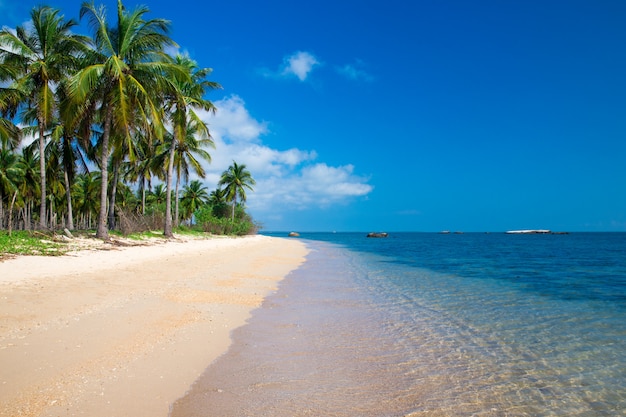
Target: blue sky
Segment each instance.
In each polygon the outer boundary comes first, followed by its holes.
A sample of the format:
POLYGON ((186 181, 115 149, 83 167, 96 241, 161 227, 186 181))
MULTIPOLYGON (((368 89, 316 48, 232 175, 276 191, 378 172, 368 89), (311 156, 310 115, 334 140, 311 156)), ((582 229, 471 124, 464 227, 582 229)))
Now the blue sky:
MULTIPOLYGON (((174 41, 202 66, 214 68, 212 79, 225 87, 207 96, 218 106, 217 116, 205 115, 217 146, 205 182, 213 189, 220 174, 234 160, 247 165, 258 185, 248 196, 248 208, 268 231, 500 231, 512 229, 547 229, 569 231, 626 231, 626 1, 488 1, 416 0, 358 1, 326 0, 311 2, 234 0, 221 2, 124 1, 129 10, 142 3, 151 9, 149 17, 170 19, 174 41)), ((26 22, 33 4, 0 0, 0 24, 11 27, 26 22)), ((54 0, 47 4, 60 8, 67 17, 78 17, 80 1, 54 0)), ((115 19, 115 1, 94 1, 107 6, 111 19, 115 19)))

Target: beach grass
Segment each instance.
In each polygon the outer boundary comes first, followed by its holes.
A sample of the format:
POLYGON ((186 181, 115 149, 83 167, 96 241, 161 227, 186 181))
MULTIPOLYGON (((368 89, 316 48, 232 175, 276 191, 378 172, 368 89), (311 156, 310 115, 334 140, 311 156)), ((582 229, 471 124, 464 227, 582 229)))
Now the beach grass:
MULTIPOLYGON (((96 248, 103 242, 95 237, 95 230, 71 231, 72 235, 76 238, 81 238, 79 244, 76 239, 68 238, 59 232, 21 231, 14 231, 10 234, 6 231, 0 230, 0 260, 15 256, 28 255, 51 256, 59 256, 81 248, 96 248), (87 242, 92 241, 93 245, 87 242)), ((161 231, 145 231, 128 234, 123 234, 116 231, 110 231, 111 243, 125 246, 139 244, 146 242, 155 243, 168 241, 161 231)), ((210 238, 211 234, 192 228, 181 226, 174 230, 175 235, 193 238, 210 238)))
POLYGON ((57 256, 66 253, 68 249, 63 243, 55 242, 53 236, 44 233, 29 231, 13 231, 10 236, 7 231, 0 231, 0 258, 9 255, 36 255, 57 256))

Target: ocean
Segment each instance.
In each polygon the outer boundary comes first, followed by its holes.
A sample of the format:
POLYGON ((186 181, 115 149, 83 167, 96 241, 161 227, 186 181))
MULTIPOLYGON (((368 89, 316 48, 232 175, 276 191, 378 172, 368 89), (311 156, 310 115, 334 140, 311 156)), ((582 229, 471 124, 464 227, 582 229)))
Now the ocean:
POLYGON ((366 238, 364 233, 302 233, 300 238, 312 249, 304 264, 289 275, 243 327, 234 331, 231 349, 213 363, 188 394, 174 405, 172 417, 212 416, 340 416, 626 416, 626 233, 583 233, 535 235, 512 235, 501 233, 438 234, 434 233, 392 233, 386 238, 366 238))

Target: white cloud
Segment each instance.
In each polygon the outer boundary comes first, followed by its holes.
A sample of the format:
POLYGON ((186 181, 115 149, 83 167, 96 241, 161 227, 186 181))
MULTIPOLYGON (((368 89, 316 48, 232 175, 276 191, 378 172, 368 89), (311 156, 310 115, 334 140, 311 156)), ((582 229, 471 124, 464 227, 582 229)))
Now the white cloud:
POLYGON ((340 67, 336 67, 336 71, 340 74, 350 79, 355 81, 362 80, 368 82, 372 82, 375 78, 363 69, 364 63, 358 59, 354 65, 350 64, 345 65, 340 67))
POLYGON ((218 134, 221 137, 233 142, 243 141, 247 142, 259 140, 260 136, 267 133, 268 130, 266 122, 259 122, 250 116, 246 108, 243 100, 237 96, 230 96, 214 103, 218 109, 216 116, 207 115, 210 129, 212 135, 218 134))
POLYGON ((269 132, 267 122, 260 122, 250 115, 243 100, 237 96, 231 96, 215 102, 217 109, 216 115, 205 113, 203 117, 208 123, 216 148, 211 150, 212 163, 205 166, 207 177, 203 180, 210 189, 215 188, 221 174, 233 161, 246 165, 256 182, 253 192, 249 192, 247 204, 256 216, 262 218, 264 214, 278 216, 283 212, 296 209, 301 210, 318 207, 326 207, 336 204, 344 204, 355 198, 365 196, 371 192, 373 188, 368 182, 368 178, 355 174, 352 164, 334 167, 322 162, 315 162, 319 155, 313 150, 303 150, 295 148, 284 150, 274 149, 263 142, 261 138, 269 132))
POLYGON ((282 75, 295 75, 300 81, 304 81, 312 71, 314 67, 320 65, 320 62, 311 53, 299 51, 288 57, 284 58, 282 75))
POLYGON ((258 71, 262 76, 270 78, 290 78, 295 76, 297 78, 301 81, 305 81, 316 66, 321 66, 322 64, 315 56, 308 52, 299 51, 283 58, 283 63, 276 72, 266 68, 262 68, 258 71))

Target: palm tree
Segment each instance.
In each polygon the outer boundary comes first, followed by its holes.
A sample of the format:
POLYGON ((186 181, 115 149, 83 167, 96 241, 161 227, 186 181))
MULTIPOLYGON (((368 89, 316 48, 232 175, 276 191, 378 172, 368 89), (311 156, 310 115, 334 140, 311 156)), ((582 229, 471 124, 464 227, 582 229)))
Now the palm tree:
POLYGON ((238 165, 235 161, 229 168, 222 173, 218 186, 225 185, 226 196, 228 201, 232 201, 232 221, 234 221, 235 209, 237 202, 238 195, 242 203, 246 201, 246 196, 245 189, 253 190, 252 185, 256 184, 250 173, 246 168, 245 164, 238 165))
POLYGON ((8 227, 11 228, 11 216, 12 206, 19 192, 19 187, 23 179, 24 173, 21 163, 21 160, 17 154, 7 149, 0 147, 0 229, 3 229, 4 219, 3 199, 6 197, 9 209, 8 227))
POLYGON ((170 88, 166 97, 166 103, 169 117, 173 132, 172 142, 169 151, 169 157, 167 175, 167 196, 164 232, 165 237, 173 237, 172 230, 171 199, 172 179, 177 148, 188 138, 188 128, 190 127, 208 140, 210 138, 208 127, 195 112, 194 109, 202 109, 208 111, 215 112, 215 107, 212 102, 203 98, 207 89, 221 88, 219 84, 204 79, 213 71, 208 68, 198 68, 196 62, 185 56, 178 55, 174 62, 181 71, 183 76, 176 74, 171 74, 169 78, 170 88))
POLYGON ((98 173, 90 172, 78 175, 77 176, 72 187, 72 195, 77 214, 80 214, 83 221, 79 222, 83 228, 91 228, 91 220, 93 214, 97 214, 99 209, 98 204, 99 204, 98 195, 100 187, 100 177, 98 173))
MULTIPOLYGON (((15 89, 2 87, 0 89, 0 146, 10 150, 17 148, 21 140, 21 129, 14 124, 12 120, 16 113, 17 108, 23 97, 20 91, 15 89)), ((0 64, 0 82, 5 82, 9 81, 10 77, 13 72, 6 65, 0 64)))
POLYGON ((39 169, 39 164, 40 160, 37 150, 29 146, 23 148, 20 159, 20 167, 22 171, 22 179, 20 183, 20 193, 24 204, 23 211, 23 218, 26 228, 30 229, 33 227, 32 220, 33 205, 40 194, 39 169))
POLYGON ((68 79, 64 79, 56 88, 56 93, 59 110, 58 115, 54 122, 51 134, 51 140, 48 146, 53 148, 52 152, 58 159, 59 164, 63 169, 63 177, 66 196, 66 227, 70 230, 74 230, 73 215, 73 209, 71 193, 72 185, 78 172, 87 172, 89 154, 93 152, 93 145, 89 139, 90 133, 89 125, 93 116, 89 108, 91 103, 87 102, 80 103, 73 100, 69 94, 68 79))
POLYGON ((78 101, 82 101, 89 97, 98 102, 102 126, 102 139, 100 157, 101 179, 100 206, 96 236, 103 239, 108 239, 107 214, 108 161, 110 153, 109 140, 114 129, 128 141, 132 141, 132 131, 136 126, 137 114, 142 116, 140 122, 146 126, 151 122, 155 128, 158 136, 162 135, 163 127, 160 107, 155 104, 155 95, 163 90, 165 83, 164 72, 177 73, 173 64, 166 62, 167 58, 163 51, 164 47, 175 44, 167 34, 170 22, 162 19, 144 20, 144 16, 149 10, 145 7, 139 7, 131 13, 126 12, 121 0, 117 2, 117 26, 111 28, 107 23, 104 7, 96 8, 94 3, 83 3, 80 12, 81 18, 87 16, 94 31, 95 52, 91 57, 91 63, 77 73, 71 82, 71 91, 78 101))
POLYGON ((196 210, 208 202, 210 197, 206 187, 198 180, 193 180, 183 188, 183 194, 180 202, 183 209, 183 215, 185 220, 190 219, 196 210))
POLYGON ((154 188, 154 190, 148 193, 147 199, 150 205, 157 205, 164 204, 167 198, 166 193, 166 189, 164 184, 157 184, 154 188))
POLYGON ((16 89, 27 94, 28 107, 35 108, 39 137, 41 202, 40 209, 40 228, 46 228, 46 222, 45 133, 54 115, 55 107, 54 88, 77 64, 77 54, 84 49, 85 38, 70 32, 77 22, 73 20, 65 20, 58 10, 45 6, 37 6, 31 12, 31 29, 19 25, 14 33, 8 29, 0 30, 0 54, 2 62, 14 68, 21 68, 15 79, 16 89))
POLYGON ((141 201, 141 214, 145 214, 146 200, 146 191, 150 189, 153 176, 161 180, 165 180, 165 172, 162 158, 160 158, 157 150, 159 145, 153 141, 146 139, 137 141, 136 160, 132 162, 126 161, 123 167, 123 173, 124 180, 133 183, 138 183, 138 195, 141 201))
MULTIPOLYGON (((211 163, 211 155, 204 148, 214 148, 214 143, 210 136, 206 136, 208 133, 205 123, 201 122, 200 132, 199 125, 196 120, 191 120, 188 124, 185 133, 185 137, 178 141, 174 153, 174 169, 176 173, 176 182, 174 196, 176 200, 174 217, 175 221, 175 226, 178 226, 179 212, 179 190, 181 179, 186 182, 189 180, 190 168, 199 178, 205 178, 206 173, 199 159, 211 163)), ((166 139, 163 147, 164 151, 160 154, 160 160, 169 160, 171 154, 173 135, 166 135, 166 139)))
MULTIPOLYGON (((18 105, 17 103, 21 102, 23 98, 20 91, 13 88, 0 87, 0 146, 4 148, 14 149, 18 146, 20 139, 20 129, 14 124, 12 120, 15 115, 18 105)), ((4 58, 0 62, 0 84, 4 85, 12 82, 17 76, 19 69, 13 64, 3 62, 4 58)))
POLYGON ((217 188, 217 189, 211 192, 210 194, 208 203, 212 206, 212 214, 217 217, 220 218, 226 217, 229 213, 230 210, 226 201, 226 191, 221 188, 217 188))

